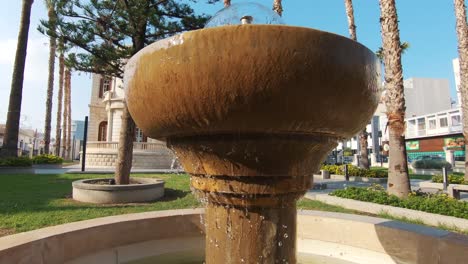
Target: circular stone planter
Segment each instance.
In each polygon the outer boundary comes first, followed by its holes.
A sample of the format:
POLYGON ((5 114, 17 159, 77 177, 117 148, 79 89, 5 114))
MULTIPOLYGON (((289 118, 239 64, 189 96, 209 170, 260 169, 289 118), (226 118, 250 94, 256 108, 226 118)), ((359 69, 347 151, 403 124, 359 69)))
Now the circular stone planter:
POLYGON ((100 178, 98 179, 86 179, 73 182, 73 199, 81 202, 105 204, 118 203, 128 203, 149 202, 154 201, 160 198, 164 195, 164 181, 159 179, 145 178, 132 178, 132 184, 124 185, 117 185, 97 184, 97 182, 111 180, 108 178, 100 178))

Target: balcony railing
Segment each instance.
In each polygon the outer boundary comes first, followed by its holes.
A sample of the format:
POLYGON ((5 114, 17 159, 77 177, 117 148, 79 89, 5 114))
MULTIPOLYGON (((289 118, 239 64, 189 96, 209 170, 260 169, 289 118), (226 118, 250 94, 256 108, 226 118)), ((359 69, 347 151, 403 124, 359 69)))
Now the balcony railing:
MULTIPOLYGON (((166 148, 166 147, 165 143, 161 142, 152 143, 146 142, 135 142, 134 141, 133 146, 134 151, 152 152, 159 151, 166 148)), ((90 149, 112 150, 113 150, 117 151, 119 146, 119 142, 113 142, 93 141, 89 141, 91 142, 87 142, 87 148, 90 149)))
POLYGON ((449 134, 462 132, 461 119, 461 110, 457 108, 431 114, 413 117, 406 119, 406 138, 412 138, 433 136, 449 134))

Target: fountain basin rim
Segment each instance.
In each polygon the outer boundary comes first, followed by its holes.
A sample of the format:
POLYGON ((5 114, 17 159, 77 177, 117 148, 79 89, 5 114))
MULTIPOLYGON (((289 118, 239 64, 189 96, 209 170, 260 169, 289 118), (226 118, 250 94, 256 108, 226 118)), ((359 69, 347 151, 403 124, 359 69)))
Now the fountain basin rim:
POLYGON ((89 190, 115 191, 132 190, 138 190, 149 189, 153 188, 157 186, 164 186, 164 181, 160 179, 148 178, 133 177, 131 181, 137 182, 137 184, 114 185, 98 184, 91 183, 93 182, 114 179, 112 178, 105 178, 85 179, 72 182, 73 189, 74 188, 89 190))

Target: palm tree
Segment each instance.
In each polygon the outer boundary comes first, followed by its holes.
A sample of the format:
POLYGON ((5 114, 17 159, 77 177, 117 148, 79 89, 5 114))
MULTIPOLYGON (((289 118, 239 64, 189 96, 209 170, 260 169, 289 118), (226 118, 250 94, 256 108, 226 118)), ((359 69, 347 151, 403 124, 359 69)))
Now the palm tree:
POLYGON ((64 78, 64 47, 63 40, 61 37, 59 40, 58 48, 60 53, 59 60, 59 88, 58 93, 57 104, 56 135, 56 156, 60 156, 61 141, 61 137, 62 109, 63 94, 64 78))
MULTIPOLYGON (((50 37, 54 34, 47 34, 50 36, 49 39, 50 44, 49 47, 49 59, 48 78, 48 82, 46 102, 45 124, 44 135, 44 150, 48 155, 50 146, 51 128, 52 104, 53 95, 54 79, 55 60, 56 50, 56 37, 50 37)), ((55 9, 55 0, 45 0, 46 7, 48 8, 48 16, 49 22, 51 26, 51 31, 55 31, 56 27, 56 23, 57 17, 55 9)))
POLYGON ((2 156, 11 157, 17 156, 18 139, 20 119, 21 109, 24 74, 26 55, 30 22, 31 8, 34 0, 22 0, 22 8, 16 53, 13 71, 8 110, 5 132, 1 154, 2 156))
MULTIPOLYGON (((402 50, 401 52, 403 56, 410 47, 410 43, 406 42, 402 42, 400 46, 402 50)), ((380 47, 379 48, 376 52, 376 56, 378 57, 381 62, 382 64, 384 60, 383 53, 383 49, 384 48, 380 47)))
POLYGON ((67 159, 67 147, 66 143, 68 139, 68 135, 67 131, 68 125, 68 107, 67 103, 68 95, 68 88, 69 84, 68 81, 69 81, 68 77, 70 73, 70 69, 67 67, 65 68, 64 79, 64 105, 62 121, 63 122, 62 127, 62 154, 65 159, 67 159))
MULTIPOLYGON (((363 130, 359 135, 360 153, 360 160, 359 164, 361 168, 369 169, 369 166, 367 148, 368 146, 367 142, 368 134, 365 126, 363 130)), ((345 0, 346 14, 347 14, 350 38, 355 41, 357 41, 356 26, 354 20, 354 12, 352 0, 345 0)))
POLYGON ((382 36, 385 73, 386 103, 389 133, 389 140, 390 146, 389 155, 388 184, 387 189, 388 193, 401 197, 407 197, 410 191, 410 185, 405 144, 405 123, 404 119, 405 115, 405 104, 403 80, 403 73, 401 61, 402 50, 399 33, 397 12, 395 2, 395 0, 380 0, 380 7, 381 15, 380 19, 382 36))
POLYGON ((231 4, 231 0, 224 0, 224 7, 229 7, 231 4))
POLYGON ((356 26, 354 20, 354 12, 352 0, 345 0, 345 2, 346 12, 348 20, 349 32, 350 38, 354 40, 355 41, 357 41, 356 28, 356 26))
POLYGON ((66 74, 67 84, 67 88, 66 86, 67 91, 66 95, 67 95, 66 101, 67 113, 67 139, 65 143, 66 143, 66 159, 69 160, 71 159, 71 154, 70 156, 71 150, 71 70, 69 70, 67 76, 66 74))
POLYGON ((283 11, 282 4, 282 0, 274 0, 273 5, 273 10, 278 13, 279 16, 282 16, 283 11))
MULTIPOLYGON (((456 17, 456 28, 458 39, 459 64, 460 66, 460 83, 461 101, 463 121, 463 131, 465 142, 468 142, 468 29, 466 11, 465 0, 454 0, 455 13, 456 17)), ((465 150, 465 180, 468 180, 468 152, 465 150)))

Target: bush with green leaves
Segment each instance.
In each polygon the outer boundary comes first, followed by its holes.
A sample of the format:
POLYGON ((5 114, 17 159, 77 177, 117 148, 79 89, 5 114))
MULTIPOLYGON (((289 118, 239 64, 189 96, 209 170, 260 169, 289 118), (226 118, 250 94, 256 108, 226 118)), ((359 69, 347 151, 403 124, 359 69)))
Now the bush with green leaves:
POLYGON ((34 164, 62 164, 63 162, 63 158, 61 158, 61 157, 49 154, 41 154, 43 155, 39 155, 32 158, 34 159, 32 160, 34 164))
POLYGON ((444 167, 447 169, 451 169, 452 167, 450 163, 444 160, 440 159, 425 159, 421 160, 414 161, 411 166, 415 169, 440 169, 440 170, 444 167))
POLYGON ((375 185, 370 187, 350 187, 332 192, 330 195, 339 197, 380 204, 410 209, 432 213, 468 219, 468 203, 463 201, 459 201, 453 198, 450 198, 447 194, 443 193, 430 194, 421 192, 413 192, 405 199, 401 199, 396 196, 387 194, 387 193, 383 187, 379 185, 375 185))
MULTIPOLYGON (((351 176, 355 176, 373 178, 386 178, 389 176, 388 175, 387 171, 372 170, 364 169, 357 167, 353 165, 348 165, 348 175, 351 176)), ((344 175, 344 165, 322 165, 321 170, 326 170, 330 172, 330 174, 343 175, 344 175)))
MULTIPOLYGON (((463 175, 459 175, 449 174, 448 177, 449 184, 467 184, 468 186, 468 181, 465 181, 463 175)), ((432 178, 432 182, 439 183, 443 183, 443 179, 442 175, 434 175, 432 178)))
POLYGON ((8 158, 1 158, 0 161, 0 167, 30 167, 32 164, 32 160, 28 157, 12 157, 8 158))

